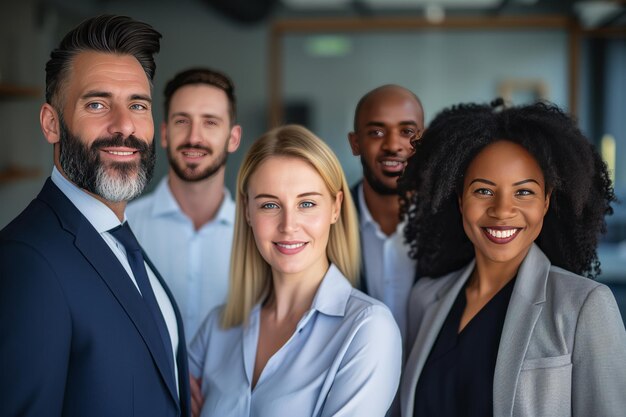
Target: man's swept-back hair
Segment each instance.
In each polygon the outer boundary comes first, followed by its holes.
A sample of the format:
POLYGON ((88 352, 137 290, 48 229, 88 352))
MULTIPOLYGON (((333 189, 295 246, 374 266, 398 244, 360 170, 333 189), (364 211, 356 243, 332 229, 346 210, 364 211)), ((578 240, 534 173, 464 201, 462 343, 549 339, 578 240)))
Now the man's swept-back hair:
POLYGON ((161 34, 153 29, 150 25, 125 16, 101 15, 84 21, 66 35, 57 48, 52 51, 49 60, 46 65, 46 101, 60 112, 62 108, 61 99, 64 83, 68 78, 72 63, 77 54, 86 51, 91 51, 134 56, 142 66, 151 85, 156 69, 154 55, 159 52, 161 34))
POLYGON ((405 237, 411 246, 411 255, 417 259, 419 276, 438 277, 462 267, 474 257, 474 247, 464 232, 458 199, 463 189, 464 176, 471 161, 487 146, 497 141, 506 140, 522 146, 535 158, 544 175, 546 192, 551 192, 549 208, 545 216, 542 229, 535 242, 547 256, 553 264, 578 274, 593 278, 600 273, 600 265, 596 251, 599 237, 606 231, 605 215, 612 214, 611 204, 615 198, 607 167, 594 147, 582 133, 573 119, 554 105, 546 103, 504 108, 501 100, 497 100, 491 105, 465 104, 452 107, 443 111, 433 120, 416 147, 416 153, 410 160, 398 187, 402 194, 402 211, 406 218, 405 237))
POLYGON ((286 125, 267 132, 253 144, 243 160, 238 174, 237 183, 235 226, 230 265, 230 285, 228 299, 222 315, 222 327, 228 328, 240 325, 246 322, 254 306, 272 293, 273 289, 270 265, 262 257, 256 245, 251 226, 247 223, 246 214, 249 181, 262 163, 273 157, 284 157, 301 159, 311 165, 321 177, 333 199, 341 192, 343 196, 339 218, 331 227, 326 252, 329 259, 354 286, 358 281, 360 265, 360 247, 357 215, 346 178, 337 157, 323 141, 305 128, 298 125, 286 125))
POLYGON ((164 116, 167 121, 169 114, 169 110, 171 99, 174 93, 183 86, 190 85, 204 84, 215 87, 223 91, 227 97, 229 105, 229 117, 231 126, 236 123, 236 103, 235 88, 231 79, 225 74, 215 70, 207 68, 192 68, 187 70, 180 72, 172 79, 168 82, 164 90, 164 116))

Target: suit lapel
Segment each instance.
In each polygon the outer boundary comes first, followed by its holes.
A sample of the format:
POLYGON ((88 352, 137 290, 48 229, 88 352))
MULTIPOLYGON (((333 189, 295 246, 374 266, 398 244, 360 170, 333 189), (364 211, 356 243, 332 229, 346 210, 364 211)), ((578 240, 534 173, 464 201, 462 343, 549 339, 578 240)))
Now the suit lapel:
MULTIPOLYGON (((105 283, 131 320, 144 340, 175 403, 179 404, 175 382, 171 376, 165 351, 155 323, 140 295, 123 267, 119 262, 107 244, 88 221, 63 193, 48 179, 39 197, 55 211, 65 229, 75 236, 75 246, 92 266, 105 283)), ((184 338, 181 343, 185 343, 184 338)))
POLYGON ((420 374, 446 318, 455 300, 474 268, 474 260, 468 265, 463 270, 452 273, 447 277, 438 278, 446 281, 436 294, 435 299, 427 308, 421 323, 420 328, 405 367, 404 375, 400 393, 403 416, 413 416, 415 390, 420 374))
POLYGON ((500 341, 493 383, 494 415, 501 416, 512 416, 517 383, 522 364, 537 320, 542 310, 546 295, 545 291, 550 265, 549 260, 534 243, 520 267, 508 307, 500 341))
POLYGON ((178 349, 176 353, 176 358, 178 370, 179 393, 181 412, 181 416, 191 415, 191 407, 189 394, 190 392, 189 382, 188 359, 186 347, 186 337, 184 331, 184 327, 180 311, 174 297, 166 283, 146 253, 142 250, 143 255, 146 262, 160 283, 167 295, 173 307, 175 313, 179 338, 178 349))

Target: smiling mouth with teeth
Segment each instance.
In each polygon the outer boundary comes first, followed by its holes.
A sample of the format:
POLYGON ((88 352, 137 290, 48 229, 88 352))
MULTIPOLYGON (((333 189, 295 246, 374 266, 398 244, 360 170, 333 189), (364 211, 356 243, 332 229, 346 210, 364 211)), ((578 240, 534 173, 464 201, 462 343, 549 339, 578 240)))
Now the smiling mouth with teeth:
POLYGON ((296 249, 305 245, 305 242, 303 242, 292 244, 285 244, 276 242, 275 244, 280 247, 287 249, 296 249))
POLYGON ((481 229, 483 229, 485 233, 489 240, 495 243, 507 243, 514 239, 517 235, 521 228, 514 228, 498 229, 485 227, 481 229))
POLYGON ((487 228, 486 231, 494 237, 499 238, 506 238, 510 237, 516 233, 519 229, 498 230, 487 228))
POLYGON ((207 153, 208 152, 196 151, 183 151, 182 154, 186 157, 201 157, 206 155, 207 153))
POLYGON ((404 164, 400 161, 383 161, 380 163, 384 166, 392 167, 396 167, 404 164))
POLYGON ((108 153, 113 155, 122 156, 128 156, 132 155, 137 151, 105 151, 108 153))

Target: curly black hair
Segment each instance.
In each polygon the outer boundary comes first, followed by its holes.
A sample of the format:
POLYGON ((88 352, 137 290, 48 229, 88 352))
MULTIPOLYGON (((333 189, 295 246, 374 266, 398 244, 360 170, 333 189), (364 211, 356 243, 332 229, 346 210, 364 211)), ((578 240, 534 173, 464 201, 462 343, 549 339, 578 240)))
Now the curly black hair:
POLYGON ((522 146, 536 159, 543 172, 547 191, 551 190, 550 204, 541 232, 535 241, 553 264, 578 274, 594 278, 600 273, 600 263, 597 256, 596 247, 601 234, 606 232, 605 215, 612 214, 611 202, 616 201, 606 165, 594 147, 577 127, 576 121, 553 104, 542 102, 516 107, 505 108, 501 99, 490 104, 461 104, 444 110, 436 116, 416 146, 416 150, 399 182, 401 197, 401 212, 407 222, 404 232, 406 241, 410 244, 412 257, 417 259, 418 276, 439 277, 462 267, 474 257, 474 247, 464 232, 458 199, 463 187, 463 177, 470 163, 483 148, 496 141, 505 139, 522 146))

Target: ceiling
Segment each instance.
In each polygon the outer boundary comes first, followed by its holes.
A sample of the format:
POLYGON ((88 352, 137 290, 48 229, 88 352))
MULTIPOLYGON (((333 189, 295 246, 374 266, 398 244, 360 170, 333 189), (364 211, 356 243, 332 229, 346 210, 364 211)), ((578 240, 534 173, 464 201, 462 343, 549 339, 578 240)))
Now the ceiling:
POLYGON ((626 27, 626 1, 621 0, 480 0, 279 0, 280 14, 287 16, 328 16, 332 15, 349 16, 392 16, 396 15, 435 16, 439 19, 449 16, 538 15, 545 14, 575 17, 586 27, 590 28, 613 27, 626 27))
MULTIPOLYGON (((432 18, 439 21, 451 16, 526 16, 549 15, 576 17, 586 28, 626 28, 626 0, 183 0, 129 0, 137 3, 142 2, 149 4, 156 2, 178 4, 188 2, 202 3, 232 21, 242 24, 256 24, 276 18, 355 17, 383 17, 410 16, 432 18)), ((87 14, 113 0, 86 0, 79 2, 72 0, 40 0, 41 4, 52 6, 71 13, 87 14)))

